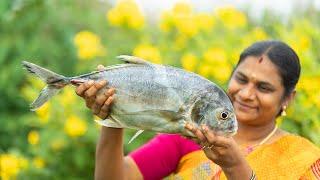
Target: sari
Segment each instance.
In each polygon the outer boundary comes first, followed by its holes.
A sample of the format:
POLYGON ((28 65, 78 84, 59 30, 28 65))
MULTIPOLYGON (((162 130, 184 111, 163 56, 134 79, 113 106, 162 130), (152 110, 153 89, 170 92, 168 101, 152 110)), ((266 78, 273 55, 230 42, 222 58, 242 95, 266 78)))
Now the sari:
MULTIPOLYGON (((307 179, 320 179, 320 149, 306 139, 302 137, 290 134, 282 137, 270 144, 265 144, 258 147, 246 156, 247 161, 256 174, 257 179, 277 180, 300 179, 302 180, 307 179)), ((220 179, 224 180, 226 177, 220 167, 207 158, 202 150, 197 150, 183 156, 180 160, 175 172, 164 179, 220 179)))

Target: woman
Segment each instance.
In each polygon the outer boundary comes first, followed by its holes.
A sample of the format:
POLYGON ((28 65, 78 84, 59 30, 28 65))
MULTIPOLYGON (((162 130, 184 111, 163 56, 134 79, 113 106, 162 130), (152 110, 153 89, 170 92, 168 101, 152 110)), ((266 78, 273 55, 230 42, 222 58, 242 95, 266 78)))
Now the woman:
MULTIPOLYGON (((253 179, 257 178, 262 179, 320 179, 320 150, 306 139, 286 132, 276 126, 276 119, 280 114, 285 115, 285 110, 293 99, 296 93, 295 88, 300 75, 300 65, 298 56, 289 46, 282 42, 276 41, 264 41, 255 43, 243 51, 230 79, 227 92, 234 106, 239 126, 237 134, 231 138, 216 135, 206 127, 196 128, 186 124, 186 128, 193 132, 198 138, 198 144, 178 135, 159 135, 143 146, 125 157, 123 155, 123 129, 117 129, 102 127, 100 139, 97 146, 95 175, 96 179, 160 179, 167 177, 169 179, 253 179)), ((81 85, 76 89, 76 93, 85 99, 88 107, 98 116, 103 119, 107 117, 109 109, 113 99, 114 89, 110 89, 105 93, 96 97, 96 92, 106 84, 106 82, 92 82, 92 81, 81 85)))

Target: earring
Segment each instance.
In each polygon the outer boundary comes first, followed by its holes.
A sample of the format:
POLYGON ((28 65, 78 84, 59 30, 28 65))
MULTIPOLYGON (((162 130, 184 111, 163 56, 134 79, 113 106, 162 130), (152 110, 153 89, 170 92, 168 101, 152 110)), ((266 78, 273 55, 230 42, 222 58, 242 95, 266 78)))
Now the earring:
POLYGON ((283 106, 281 114, 281 116, 286 116, 287 115, 285 110, 286 110, 287 107, 285 106, 283 106))

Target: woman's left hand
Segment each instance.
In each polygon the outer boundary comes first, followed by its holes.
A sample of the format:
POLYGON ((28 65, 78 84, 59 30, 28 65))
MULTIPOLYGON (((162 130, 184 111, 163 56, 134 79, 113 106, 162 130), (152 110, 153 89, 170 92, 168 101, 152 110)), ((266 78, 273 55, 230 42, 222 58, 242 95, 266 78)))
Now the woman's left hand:
POLYGON ((227 173, 233 174, 240 170, 245 171, 243 176, 249 176, 250 178, 251 173, 251 169, 245 159, 244 155, 239 147, 232 137, 226 137, 217 135, 206 126, 204 125, 199 128, 195 127, 188 123, 185 128, 192 132, 197 137, 198 141, 207 157, 222 168, 228 177, 227 173))

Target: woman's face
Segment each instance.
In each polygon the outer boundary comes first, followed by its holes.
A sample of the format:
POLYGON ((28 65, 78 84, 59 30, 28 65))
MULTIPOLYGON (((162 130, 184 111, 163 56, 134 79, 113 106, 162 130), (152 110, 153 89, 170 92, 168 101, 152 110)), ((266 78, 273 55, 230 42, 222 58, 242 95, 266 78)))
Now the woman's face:
POLYGON ((240 123, 244 123, 250 125, 261 125, 265 124, 274 120, 283 105, 282 98, 284 93, 284 89, 281 78, 276 66, 265 56, 260 57, 249 56, 242 61, 242 62, 236 69, 233 74, 229 83, 228 94, 230 97, 234 106, 237 119, 240 123))

